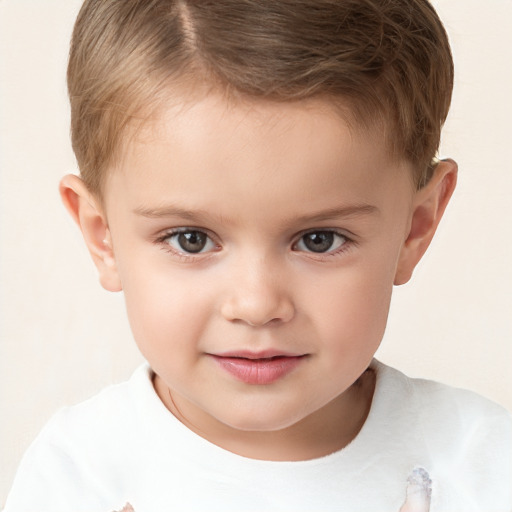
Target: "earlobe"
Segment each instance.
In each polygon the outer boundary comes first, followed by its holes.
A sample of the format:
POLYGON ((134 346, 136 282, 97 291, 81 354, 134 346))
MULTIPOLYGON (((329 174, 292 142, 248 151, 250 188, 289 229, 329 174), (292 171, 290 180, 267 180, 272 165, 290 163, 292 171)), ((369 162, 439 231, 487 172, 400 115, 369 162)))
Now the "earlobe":
POLYGON ((394 283, 396 285, 404 284, 409 281, 416 266, 428 248, 455 188, 457 179, 457 164, 451 159, 441 161, 437 166, 429 183, 417 192, 414 201, 412 215, 409 229, 399 257, 394 283))
POLYGON ((107 221, 99 202, 89 191, 83 181, 75 175, 68 175, 61 179, 59 187, 60 194, 64 205, 81 230, 86 244, 98 270, 101 285, 108 291, 122 291, 122 285, 118 274, 112 241, 107 221))

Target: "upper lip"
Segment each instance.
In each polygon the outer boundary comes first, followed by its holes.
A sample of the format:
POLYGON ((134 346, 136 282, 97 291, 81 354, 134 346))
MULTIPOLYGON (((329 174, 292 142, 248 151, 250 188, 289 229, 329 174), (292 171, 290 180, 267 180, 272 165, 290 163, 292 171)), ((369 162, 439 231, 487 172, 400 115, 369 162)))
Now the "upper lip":
POLYGON ((293 353, 271 349, 259 351, 243 350, 237 350, 211 354, 212 355, 217 357, 230 358, 241 358, 254 360, 265 359, 269 359, 279 357, 300 357, 306 355, 302 353, 293 353))

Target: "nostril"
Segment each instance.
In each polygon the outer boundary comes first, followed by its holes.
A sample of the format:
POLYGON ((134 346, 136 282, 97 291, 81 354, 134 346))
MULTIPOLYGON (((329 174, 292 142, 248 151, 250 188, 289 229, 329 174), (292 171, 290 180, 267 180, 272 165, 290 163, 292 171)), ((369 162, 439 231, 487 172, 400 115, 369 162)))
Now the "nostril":
POLYGON ((222 309, 222 314, 225 319, 232 322, 244 323, 252 327, 257 327, 275 325, 290 321, 293 317, 295 313, 295 309, 291 300, 284 296, 275 297, 274 300, 261 300, 254 297, 249 297, 233 297, 224 303, 222 309))

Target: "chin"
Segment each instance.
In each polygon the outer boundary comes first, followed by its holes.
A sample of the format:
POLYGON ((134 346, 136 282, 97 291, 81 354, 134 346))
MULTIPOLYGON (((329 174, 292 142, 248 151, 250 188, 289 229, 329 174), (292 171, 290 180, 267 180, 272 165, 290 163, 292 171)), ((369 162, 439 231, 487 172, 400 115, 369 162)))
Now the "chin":
POLYGON ((221 422, 230 427, 237 430, 249 432, 277 432, 288 428, 300 422, 304 417, 296 412, 288 414, 284 410, 274 411, 265 410, 265 407, 260 410, 252 410, 244 414, 242 411, 237 411, 239 414, 233 414, 222 419, 218 418, 221 422))

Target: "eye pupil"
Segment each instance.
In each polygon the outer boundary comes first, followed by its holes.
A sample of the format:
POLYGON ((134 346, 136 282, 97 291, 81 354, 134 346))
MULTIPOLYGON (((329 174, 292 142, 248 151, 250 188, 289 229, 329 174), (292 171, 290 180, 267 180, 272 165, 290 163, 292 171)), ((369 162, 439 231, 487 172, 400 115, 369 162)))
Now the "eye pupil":
POLYGON ((334 233, 326 231, 324 232, 315 232, 306 234, 303 238, 304 244, 307 248, 313 252, 320 253, 328 251, 332 247, 334 240, 334 233))
POLYGON ((202 251, 205 247, 207 242, 207 234, 197 231, 190 231, 178 234, 178 242, 181 248, 185 251, 191 253, 198 253, 202 251))

